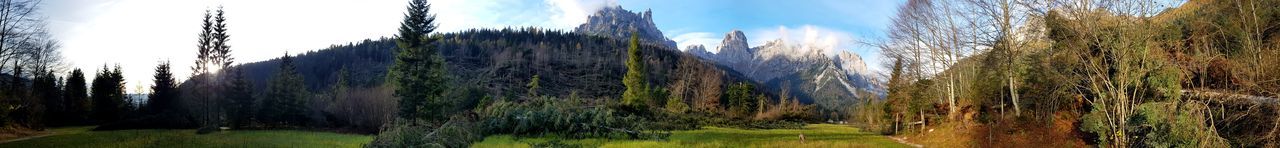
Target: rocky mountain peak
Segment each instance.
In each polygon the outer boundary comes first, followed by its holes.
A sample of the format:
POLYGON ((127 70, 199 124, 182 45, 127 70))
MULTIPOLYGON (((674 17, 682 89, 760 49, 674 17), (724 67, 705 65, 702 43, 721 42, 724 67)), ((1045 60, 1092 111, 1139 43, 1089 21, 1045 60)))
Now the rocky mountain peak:
POLYGON ((871 75, 867 69, 866 65, 861 57, 856 53, 851 52, 847 51, 843 51, 836 54, 835 60, 840 67, 850 75, 871 75))
POLYGON ((747 38, 743 32, 738 30, 734 30, 727 34, 726 34, 720 45, 716 48, 720 51, 716 54, 719 55, 719 59, 723 61, 746 61, 750 60, 755 57, 755 52, 750 47, 747 42, 747 38))
POLYGON ((588 17, 587 22, 575 28, 574 32, 607 37, 618 39, 629 39, 632 33, 638 33, 641 40, 646 42, 664 45, 676 50, 676 43, 665 37, 652 20, 652 11, 648 10, 641 12, 634 12, 624 9, 620 6, 614 7, 607 7, 600 10, 588 17))
POLYGON ((708 51, 705 47, 705 46, 698 44, 700 45, 690 45, 685 48, 686 52, 705 59, 712 58, 715 54, 708 51))

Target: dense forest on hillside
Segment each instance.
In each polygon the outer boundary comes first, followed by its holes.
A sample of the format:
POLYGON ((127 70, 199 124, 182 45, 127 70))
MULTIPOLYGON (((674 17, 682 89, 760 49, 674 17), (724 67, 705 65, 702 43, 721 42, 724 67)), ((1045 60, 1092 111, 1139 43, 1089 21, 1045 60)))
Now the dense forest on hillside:
MULTIPOLYGON (((521 29, 483 29, 441 34, 442 41, 437 44, 449 65, 450 75, 457 81, 452 83, 478 87, 493 95, 512 96, 523 94, 530 77, 539 74, 544 94, 554 96, 567 96, 573 91, 586 98, 613 98, 624 88, 616 81, 622 78, 625 68, 621 60, 625 59, 626 40, 564 32, 525 28, 521 29)), ((306 80, 307 87, 311 90, 323 90, 337 83, 338 76, 344 67, 351 76, 346 79, 355 85, 365 87, 377 86, 385 82, 386 67, 391 64, 396 50, 393 40, 380 39, 342 45, 300 54, 294 57, 300 73, 306 80)), ((642 44, 641 48, 647 55, 646 59, 651 82, 656 87, 663 87, 680 80, 697 81, 711 77, 721 79, 712 82, 749 82, 734 72, 722 70, 709 63, 685 53, 659 45, 642 44), (682 68, 688 72, 676 72, 682 68)), ((263 88, 268 77, 275 72, 279 59, 240 65, 258 88, 263 88)), ((721 85, 715 87, 721 88, 730 83, 700 84, 689 85, 721 85)))

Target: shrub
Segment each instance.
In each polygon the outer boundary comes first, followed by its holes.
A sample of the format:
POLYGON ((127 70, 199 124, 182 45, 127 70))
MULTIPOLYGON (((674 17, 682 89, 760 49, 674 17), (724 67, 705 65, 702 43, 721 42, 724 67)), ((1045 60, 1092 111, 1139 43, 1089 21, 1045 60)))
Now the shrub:
POLYGON ((1137 115, 1132 119, 1135 126, 1138 126, 1137 135, 1144 136, 1136 140, 1141 142, 1139 147, 1228 147, 1229 145, 1226 139, 1219 136, 1216 130, 1212 128, 1207 124, 1208 120, 1205 114, 1208 110, 1207 106, 1194 101, 1193 102, 1177 103, 1164 102, 1143 104, 1139 106, 1137 115))
POLYGON ((648 121, 640 116, 630 114, 620 113, 608 107, 611 105, 590 105, 578 98, 561 99, 550 97, 539 97, 523 102, 517 102, 502 100, 498 100, 478 111, 481 118, 480 124, 486 132, 496 134, 507 134, 531 136, 546 135, 560 135, 573 138, 587 138, 592 137, 646 139, 653 138, 661 138, 666 136, 655 131, 648 130, 648 121))
POLYGON ((444 146, 437 143, 432 143, 426 140, 429 133, 432 129, 427 123, 416 120, 410 120, 398 119, 384 128, 381 133, 377 135, 371 143, 365 147, 377 148, 392 147, 442 147, 444 146))
MULTIPOLYGON (((1146 103, 1139 105, 1135 114, 1125 119, 1130 120, 1129 125, 1131 131, 1111 131, 1106 125, 1104 114, 1096 110, 1085 115, 1081 130, 1097 134, 1113 134, 1117 132, 1125 132, 1129 135, 1135 136, 1131 141, 1131 146, 1146 147, 1225 147, 1229 145, 1226 139, 1220 137, 1215 129, 1209 127, 1205 114, 1208 110, 1207 106, 1194 101, 1181 103, 1165 102, 1158 102, 1146 103)), ((1099 145, 1110 145, 1108 140, 1099 140, 1099 145)))
POLYGON ((402 119, 398 120, 391 124, 380 134, 375 137, 374 141, 364 147, 374 147, 378 148, 391 147, 395 148, 406 147, 467 147, 472 143, 482 140, 484 135, 475 125, 475 117, 471 115, 461 114, 450 118, 447 122, 437 126, 430 125, 430 123, 419 120, 411 121, 402 119))

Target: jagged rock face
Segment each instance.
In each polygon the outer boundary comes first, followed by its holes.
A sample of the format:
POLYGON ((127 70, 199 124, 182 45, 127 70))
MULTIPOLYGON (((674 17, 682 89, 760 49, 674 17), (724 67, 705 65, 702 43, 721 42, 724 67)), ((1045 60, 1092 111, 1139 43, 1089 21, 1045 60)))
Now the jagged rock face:
POLYGON ((737 31, 736 30, 724 35, 724 39, 719 46, 716 46, 719 50, 714 58, 719 63, 729 66, 734 69, 744 69, 750 67, 750 61, 754 61, 755 57, 755 50, 746 44, 746 34, 742 33, 742 31, 737 31))
POLYGON ((710 52, 706 50, 705 46, 701 45, 690 45, 685 48, 687 52, 700 58, 704 59, 708 59, 712 58, 715 54, 710 52))
POLYGON ((871 75, 872 73, 867 70, 867 66, 859 55, 855 53, 844 51, 845 52, 840 52, 836 55, 835 60, 842 70, 846 71, 850 75, 871 75))
POLYGON ((639 13, 635 13, 624 9, 620 6, 608 7, 601 9, 594 14, 588 17, 587 22, 575 28, 575 32, 593 35, 604 36, 619 39, 630 39, 632 32, 638 33, 641 40, 645 42, 658 44, 667 46, 671 49, 676 49, 676 43, 665 37, 652 20, 652 12, 648 10, 639 13))
POLYGON ((749 67, 743 68, 740 71, 757 80, 765 81, 788 75, 795 72, 810 68, 816 65, 821 65, 825 64, 829 61, 820 53, 808 52, 804 52, 797 46, 790 46, 781 40, 768 41, 765 45, 753 48, 756 56, 748 63, 751 63, 749 67))
MULTIPOLYGON (((848 52, 840 52, 834 56, 829 56, 823 52, 836 49, 823 49, 830 46, 815 46, 804 44, 789 44, 785 41, 780 39, 767 42, 763 45, 755 47, 749 47, 744 33, 735 30, 726 35, 719 48, 719 52, 709 56, 699 56, 712 60, 721 65, 745 75, 753 80, 764 83, 772 88, 787 88, 801 96, 826 107, 838 107, 845 104, 839 103, 858 97, 856 91, 864 91, 879 92, 872 83, 870 72, 866 70, 866 65, 856 53, 848 52)), ((689 51, 696 55, 700 52, 691 47, 689 51)))

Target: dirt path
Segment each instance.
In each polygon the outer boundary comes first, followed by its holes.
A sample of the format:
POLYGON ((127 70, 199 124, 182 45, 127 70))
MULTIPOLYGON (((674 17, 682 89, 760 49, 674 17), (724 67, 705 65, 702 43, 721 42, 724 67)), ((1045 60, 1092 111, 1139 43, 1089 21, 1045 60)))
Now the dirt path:
POLYGON ((898 137, 888 136, 890 138, 894 140, 899 143, 911 146, 918 148, 922 148, 924 147, 923 145, 911 143, 907 141, 903 138, 898 137))
POLYGON ((0 141, 0 144, 13 142, 26 140, 38 138, 55 135, 57 133, 53 132, 49 132, 47 133, 46 133, 38 135, 30 136, 19 138, 0 141))

